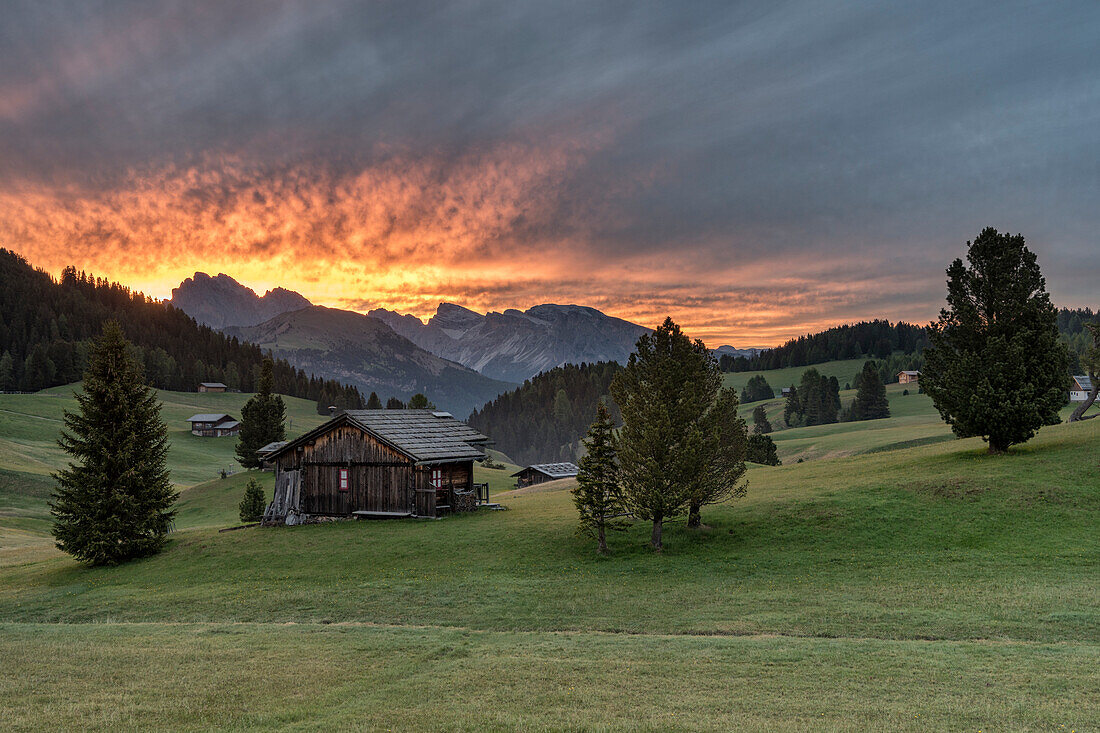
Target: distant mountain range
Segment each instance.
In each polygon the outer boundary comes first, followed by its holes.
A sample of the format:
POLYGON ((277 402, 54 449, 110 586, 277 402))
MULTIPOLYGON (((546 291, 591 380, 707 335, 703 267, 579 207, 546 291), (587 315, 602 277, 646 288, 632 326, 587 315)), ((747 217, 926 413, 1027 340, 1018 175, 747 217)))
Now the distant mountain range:
POLYGON ((282 314, 256 325, 226 327, 225 333, 256 344, 304 370, 358 386, 364 395, 376 391, 384 402, 390 395, 405 399, 418 392, 426 394, 441 408, 463 417, 499 394, 514 387, 512 383, 491 379, 461 365, 433 355, 396 333, 381 320, 352 312, 315 305, 282 314))
POLYGON ((651 330, 621 319, 608 316, 593 308, 574 305, 543 304, 524 311, 513 309, 482 315, 453 303, 442 303, 426 324, 413 316, 382 309, 372 310, 367 314, 385 322, 395 331, 430 352, 464 365, 492 378, 513 382, 521 382, 539 373, 566 363, 576 364, 615 361, 624 365, 639 336, 651 330))
POLYGON ((719 358, 725 355, 733 357, 742 356, 748 358, 755 356, 764 351, 764 349, 756 348, 738 349, 730 345, 723 345, 710 350, 714 355, 719 358))
MULTIPOLYGON (((441 303, 426 324, 417 317, 379 308, 366 314, 314 306, 301 294, 278 287, 261 296, 224 273, 212 277, 200 271, 173 290, 171 303, 200 322, 270 349, 297 367, 378 392, 383 399, 391 395, 407 397, 418 390, 457 414, 464 415, 514 385, 560 365, 614 361, 625 364, 638 338, 650 329, 584 306, 544 304, 522 311, 515 309, 481 314, 452 303, 441 303)), ((716 355, 753 356, 760 350, 723 346, 714 350, 716 355)))

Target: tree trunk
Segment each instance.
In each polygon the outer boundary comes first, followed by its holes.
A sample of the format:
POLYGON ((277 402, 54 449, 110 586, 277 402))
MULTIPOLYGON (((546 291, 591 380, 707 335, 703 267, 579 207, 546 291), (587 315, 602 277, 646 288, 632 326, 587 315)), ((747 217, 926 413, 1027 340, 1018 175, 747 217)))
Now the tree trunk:
POLYGON ((605 531, 605 527, 603 523, 599 523, 597 532, 598 544, 598 554, 603 555, 607 555, 609 552, 606 541, 605 531))
POLYGON ((692 502, 689 506, 689 512, 687 522, 687 528, 699 528, 701 525, 701 508, 700 504, 696 502, 692 502))
POLYGON ((993 436, 989 436, 988 453, 991 454, 1000 454, 1004 453, 1008 450, 1009 446, 1008 444, 1003 444, 993 436))
POLYGON ((1081 420, 1083 415, 1092 405, 1095 402, 1100 391, 1100 381, 1095 373, 1089 373, 1093 384, 1093 388, 1084 402, 1081 403, 1073 412, 1067 422, 1076 422, 1081 420))
POLYGON ((651 546, 654 551, 661 552, 663 548, 662 540, 663 518, 655 517, 653 520, 653 525, 651 537, 651 546))

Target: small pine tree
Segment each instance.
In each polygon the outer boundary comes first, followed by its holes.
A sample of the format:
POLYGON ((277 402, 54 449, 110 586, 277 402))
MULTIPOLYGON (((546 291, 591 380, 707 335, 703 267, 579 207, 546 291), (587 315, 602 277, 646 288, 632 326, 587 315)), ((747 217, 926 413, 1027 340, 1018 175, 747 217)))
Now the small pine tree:
POLYGON ((747 447, 746 460, 759 464, 775 466, 781 464, 778 457, 776 445, 770 436, 759 433, 748 436, 747 447))
POLYGON ((267 505, 265 494, 259 482, 254 478, 249 478, 242 501, 239 506, 239 512, 240 520, 245 523, 257 522, 262 519, 267 505))
POLYGON ((255 451, 271 442, 285 440, 285 426, 286 408, 281 396, 272 393, 273 387, 273 363, 271 357, 265 357, 262 364, 257 393, 251 397, 242 409, 242 417, 236 453, 238 462, 246 468, 258 468, 262 464, 255 451))
POLYGON ((400 400, 399 398, 391 396, 388 400, 386 404, 385 409, 405 409, 405 403, 400 400))
POLYGON ((772 432, 773 429, 767 416, 763 405, 759 405, 753 409, 752 415, 754 426, 754 432, 760 434, 766 434, 772 432))
POLYGON ((891 415, 885 387, 880 377, 878 367, 874 361, 866 361, 861 372, 856 378, 857 394, 851 406, 850 419, 855 420, 866 420, 887 418, 891 415))
POLYGON ((173 505, 178 495, 170 483, 167 467, 168 431, 160 416, 160 405, 155 391, 146 386, 141 365, 132 356, 119 324, 109 320, 93 344, 82 390, 75 395, 80 411, 65 414, 65 428, 57 443, 76 460, 54 475, 58 485, 52 501, 53 531, 57 547, 89 565, 110 565, 157 552, 163 545, 175 513, 173 505))
POLYGON ((373 410, 382 409, 383 407, 382 403, 376 392, 372 391, 369 396, 366 407, 366 409, 373 410))
POLYGON ((598 403, 596 419, 591 425, 583 442, 587 453, 580 459, 576 486, 572 492, 575 505, 580 517, 580 531, 596 538, 598 554, 607 554, 606 531, 625 528, 625 523, 616 521, 615 517, 623 513, 623 508, 618 479, 619 471, 614 434, 614 423, 606 406, 602 401, 598 403))
POLYGON ((990 453, 998 453, 1032 438, 1042 425, 1057 424, 1068 386, 1068 353, 1059 339, 1056 308, 1052 305, 1035 255, 1026 247, 1023 236, 1003 234, 986 227, 969 246, 967 256, 969 267, 957 258, 948 269, 947 306, 930 328, 931 347, 925 350, 920 386, 930 395, 938 411, 958 437, 980 436, 988 441, 990 453))
POLYGON ((436 409, 435 404, 428 400, 428 399, 423 393, 415 393, 410 399, 408 403, 408 409, 436 409))

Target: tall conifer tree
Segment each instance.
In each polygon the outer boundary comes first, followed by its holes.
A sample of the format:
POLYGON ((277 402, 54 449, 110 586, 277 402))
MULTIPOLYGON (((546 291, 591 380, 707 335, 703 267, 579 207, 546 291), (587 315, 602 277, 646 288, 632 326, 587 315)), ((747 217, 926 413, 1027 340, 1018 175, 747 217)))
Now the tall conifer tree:
POLYGON ((587 453, 580 459, 576 486, 572 492, 575 505, 579 513, 581 531, 597 538, 597 549, 600 554, 607 554, 606 531, 610 529, 621 529, 624 525, 614 518, 624 512, 619 484, 619 470, 612 417, 602 400, 597 406, 597 414, 583 442, 587 453))
POLYGON ((885 418, 890 417, 890 410, 885 387, 880 376, 877 363, 868 359, 856 379, 857 389, 857 394, 852 404, 850 416, 852 420, 865 420, 885 418))
POLYGON ((176 510, 172 507, 178 495, 170 483, 166 462, 168 447, 167 427, 160 417, 160 404, 155 391, 146 386, 141 365, 133 357, 117 322, 108 321, 93 344, 82 390, 75 395, 80 411, 65 414, 65 426, 58 443, 75 460, 54 475, 58 485, 51 504, 54 536, 58 547, 88 565, 108 565, 154 553, 162 547, 176 510))
POLYGON ((997 453, 1030 439, 1044 425, 1057 423, 1068 388, 1068 353, 1059 339, 1056 310, 1051 303, 1035 254, 1027 248, 1023 236, 1003 234, 990 227, 983 230, 968 246, 968 267, 958 258, 949 266, 947 305, 930 328, 931 347, 926 350, 920 384, 931 397, 941 415, 959 437, 981 436, 988 441, 990 452, 997 453))
POLYGON ((246 468, 258 468, 262 464, 255 452, 270 442, 285 440, 285 422, 286 408, 281 396, 273 393, 273 363, 271 357, 265 357, 262 363, 257 393, 251 397, 242 409, 242 420, 236 452, 238 462, 246 468))

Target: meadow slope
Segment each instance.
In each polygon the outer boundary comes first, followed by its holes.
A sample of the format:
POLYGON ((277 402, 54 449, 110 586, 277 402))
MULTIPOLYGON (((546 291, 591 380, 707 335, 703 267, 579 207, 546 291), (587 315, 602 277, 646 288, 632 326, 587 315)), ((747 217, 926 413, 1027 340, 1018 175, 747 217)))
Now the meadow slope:
MULTIPOLYGON (((703 532, 671 523, 664 555, 651 554, 642 522, 611 537, 612 557, 596 558, 591 542, 577 535, 568 481, 513 493, 512 467, 475 470, 507 509, 434 521, 342 522, 294 528, 217 531, 235 524, 244 481, 255 476, 270 490, 271 474, 252 472, 216 478, 218 467, 231 464, 233 441, 191 439, 182 420, 194 411, 237 411, 247 395, 162 395, 172 432, 172 472, 181 492, 177 529, 163 554, 114 568, 86 569, 52 548, 48 533, 49 472, 64 458, 51 443, 68 397, 0 396, 0 656, 0 713, 10 729, 281 728, 708 730, 787 728, 1086 730, 1100 725, 1100 493, 1100 420, 1045 428, 1035 440, 1005 456, 987 456, 980 442, 933 433, 927 398, 890 388, 892 419, 784 430, 774 436, 789 459, 783 467, 751 467, 746 499, 705 510, 703 532)), ((321 422, 310 403, 290 402, 295 433, 321 422)))
POLYGON ((85 569, 51 550, 18 554, 0 571, 0 652, 12 671, 0 683, 0 711, 15 729, 45 725, 96 728, 390 727, 396 729, 764 729, 780 718, 790 727, 926 729, 1085 729, 1100 726, 1100 538, 1097 455, 1100 421, 1045 428, 1035 440, 1005 456, 989 457, 975 439, 751 470, 748 498, 704 511, 707 530, 692 533, 677 522, 666 532, 667 552, 651 555, 641 523, 611 539, 614 556, 599 559, 576 533, 567 481, 556 491, 508 494, 505 471, 493 482, 508 510, 432 521, 354 522, 220 533, 214 527, 232 511, 231 492, 212 482, 185 490, 182 514, 194 513, 163 554, 116 568, 85 569))

